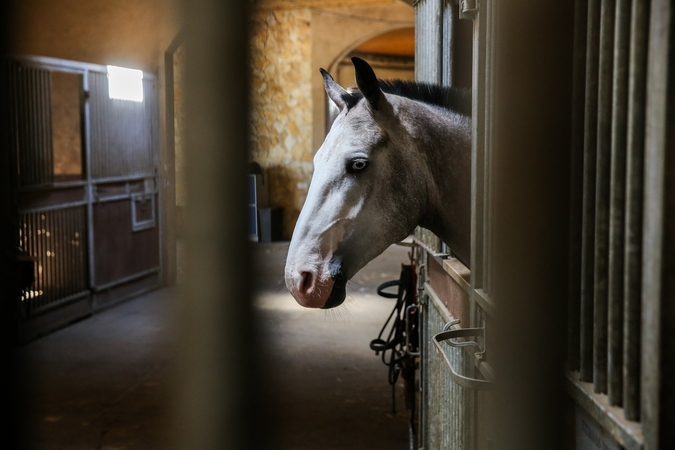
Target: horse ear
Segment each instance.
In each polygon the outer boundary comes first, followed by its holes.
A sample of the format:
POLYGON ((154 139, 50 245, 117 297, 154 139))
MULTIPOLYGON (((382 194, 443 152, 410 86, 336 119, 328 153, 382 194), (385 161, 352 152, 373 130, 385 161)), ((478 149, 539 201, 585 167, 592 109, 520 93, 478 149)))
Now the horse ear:
POLYGON ((367 62, 360 58, 356 57, 352 57, 351 59, 354 65, 356 82, 359 89, 368 102, 371 108, 378 112, 387 101, 379 86, 378 80, 372 68, 367 62))
POLYGON ((320 71, 323 77, 325 90, 328 96, 338 107, 341 112, 345 107, 350 108, 355 104, 354 97, 338 84, 334 81, 333 77, 325 70, 321 67, 320 71))

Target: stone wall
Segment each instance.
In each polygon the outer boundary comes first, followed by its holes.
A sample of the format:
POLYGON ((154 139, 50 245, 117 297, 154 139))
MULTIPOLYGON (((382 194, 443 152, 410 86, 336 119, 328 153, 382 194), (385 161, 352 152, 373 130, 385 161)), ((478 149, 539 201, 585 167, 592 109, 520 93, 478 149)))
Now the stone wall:
POLYGON ((311 11, 304 9, 287 9, 281 10, 263 9, 255 12, 252 42, 252 108, 251 112, 252 134, 252 159, 260 163, 266 172, 270 205, 284 207, 284 237, 289 239, 305 199, 312 170, 313 151, 312 146, 311 41, 311 11))
POLYGON ((415 13, 411 7, 398 0, 334 1, 302 3, 279 0, 264 0, 259 3, 253 17, 253 29, 251 43, 252 88, 251 137, 252 159, 260 164, 268 177, 269 197, 270 206, 284 207, 283 235, 288 240, 291 236, 298 216, 306 197, 313 168, 311 160, 325 138, 326 112, 326 100, 319 68, 336 69, 339 62, 356 46, 374 36, 392 29, 413 26, 415 13))

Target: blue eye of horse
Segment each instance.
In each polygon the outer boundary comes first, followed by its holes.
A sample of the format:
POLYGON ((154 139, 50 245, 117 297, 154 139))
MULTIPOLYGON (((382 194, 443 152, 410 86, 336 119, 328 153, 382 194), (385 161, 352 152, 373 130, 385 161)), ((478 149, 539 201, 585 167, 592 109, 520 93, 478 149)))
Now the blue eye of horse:
POLYGON ((350 162, 349 170, 347 170, 351 173, 361 171, 367 167, 368 163, 368 161, 364 159, 355 159, 350 162))

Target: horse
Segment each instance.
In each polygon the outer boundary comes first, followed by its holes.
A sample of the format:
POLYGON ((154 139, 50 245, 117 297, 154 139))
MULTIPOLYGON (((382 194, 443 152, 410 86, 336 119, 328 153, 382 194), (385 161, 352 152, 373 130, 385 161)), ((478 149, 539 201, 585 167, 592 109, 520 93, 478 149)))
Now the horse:
POLYGON ((347 90, 337 84, 327 71, 320 69, 327 95, 340 111, 324 141, 313 159, 314 170, 307 196, 292 236, 285 267, 285 283, 291 295, 304 307, 328 309, 342 304, 346 296, 346 284, 360 269, 390 246, 408 237, 418 225, 437 234, 461 261, 469 266, 471 172, 470 139, 471 135, 470 96, 466 90, 398 80, 378 80, 371 66, 363 59, 352 57, 358 90, 347 90))

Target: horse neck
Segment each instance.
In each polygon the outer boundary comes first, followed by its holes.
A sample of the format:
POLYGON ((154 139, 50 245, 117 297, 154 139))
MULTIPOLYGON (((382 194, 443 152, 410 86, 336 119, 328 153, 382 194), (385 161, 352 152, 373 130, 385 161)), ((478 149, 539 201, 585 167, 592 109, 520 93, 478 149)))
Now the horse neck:
POLYGON ((418 150, 426 155, 426 180, 427 202, 420 221, 420 225, 430 230, 440 237, 450 248, 453 254, 469 266, 470 250, 470 210, 471 186, 470 123, 456 115, 450 114, 439 114, 424 126, 425 132, 420 137, 418 150))

